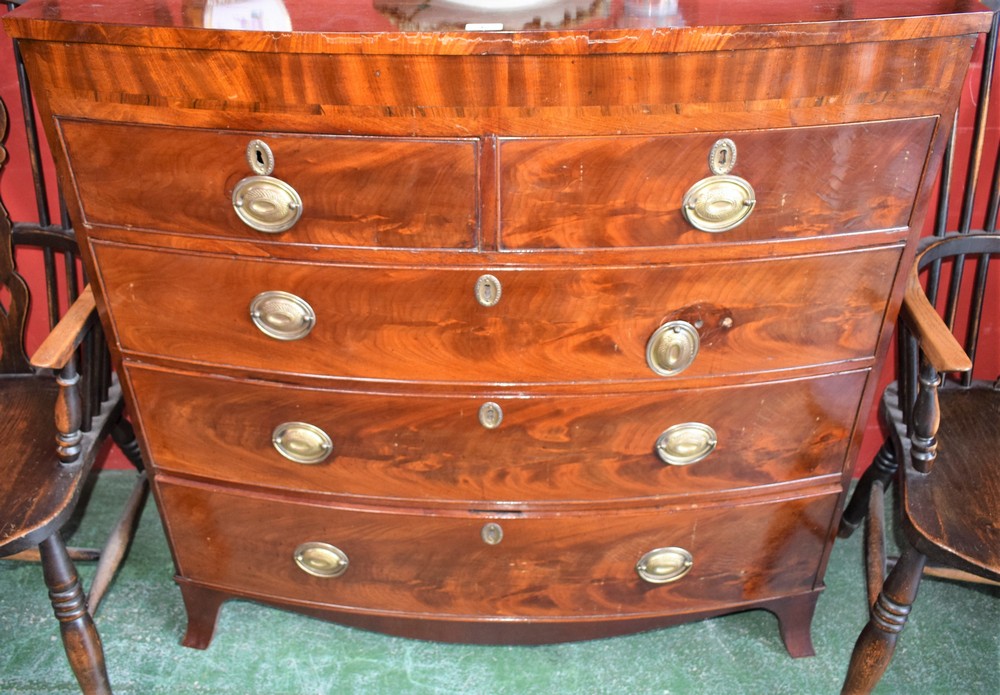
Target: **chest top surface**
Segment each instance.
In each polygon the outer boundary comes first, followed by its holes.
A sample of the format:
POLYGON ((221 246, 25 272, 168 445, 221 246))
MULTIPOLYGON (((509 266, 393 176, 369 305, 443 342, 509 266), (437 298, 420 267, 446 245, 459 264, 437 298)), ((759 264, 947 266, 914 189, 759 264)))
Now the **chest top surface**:
POLYGON ((455 54, 540 54, 694 51, 764 47, 790 42, 819 43, 962 34, 985 30, 990 17, 985 7, 975 0, 785 0, 763 3, 752 0, 658 0, 650 3, 631 0, 378 0, 342 0, 333 6, 304 0, 260 0, 254 3, 227 0, 139 0, 80 2, 42 0, 27 3, 3 20, 8 32, 16 38, 260 51, 455 54))

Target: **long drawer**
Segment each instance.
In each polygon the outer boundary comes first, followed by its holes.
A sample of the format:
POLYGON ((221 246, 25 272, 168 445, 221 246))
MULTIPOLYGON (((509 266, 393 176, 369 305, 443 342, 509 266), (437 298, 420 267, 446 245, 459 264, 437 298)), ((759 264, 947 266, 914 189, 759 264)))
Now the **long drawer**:
MULTIPOLYGON (((698 347, 688 367, 668 373, 699 377, 772 372, 872 357, 899 255, 899 248, 727 263, 563 268, 556 267, 490 268, 337 265, 227 257, 93 242, 104 293, 123 351, 271 372, 408 381, 512 383, 669 379, 646 360, 650 340, 661 326, 690 326, 679 338, 698 347), (266 312, 265 325, 280 329, 286 324, 309 329, 294 340, 278 339, 256 327, 250 308, 262 296, 277 297, 278 309, 266 312), (491 274, 493 306, 482 306, 480 292, 485 275, 491 274), (308 312, 315 320, 300 320, 308 312)), ((667 349, 666 364, 677 366, 667 349)))
MULTIPOLYGON (((756 241, 906 228, 935 124, 933 117, 846 125, 680 135, 500 139, 497 193, 502 247, 510 249, 620 247, 640 247, 756 241), (743 224, 723 233, 700 232, 682 214, 686 190, 712 174, 708 163, 714 142, 729 138, 735 147, 724 167, 749 182, 755 194, 755 208, 743 224)), ((474 139, 427 139, 236 132, 63 120, 60 124, 86 223, 294 244, 413 248, 473 248, 478 242, 481 176, 479 142, 474 139), (247 146, 261 140, 273 156, 273 176, 298 194, 301 217, 286 229, 261 232, 244 222, 233 207, 233 194, 242 179, 257 174, 247 160, 247 146), (168 215, 151 215, 151 200, 168 215)), ((284 197, 284 188, 257 183, 254 195, 284 197)))
POLYGON ((842 470, 856 406, 868 373, 860 371, 819 378, 693 391, 538 395, 382 393, 297 388, 285 385, 168 372, 128 363, 126 368, 155 468, 161 471, 293 491, 314 491, 352 497, 513 502, 548 501, 605 501, 632 498, 666 498, 836 475, 842 470), (314 427, 327 437, 327 449, 319 445, 314 427), (494 421, 484 420, 484 408, 500 415, 494 421))
POLYGON ((259 496, 159 479, 158 497, 175 553, 180 576, 209 586, 259 598, 390 615, 525 617, 660 615, 682 611, 694 612, 813 590, 838 495, 824 494, 737 506, 632 510, 594 515, 514 515, 501 517, 470 513, 443 516, 427 510, 392 512, 379 508, 354 509, 295 502, 276 496, 259 496), (644 575, 673 581, 657 584, 641 577, 637 567, 645 556, 644 575))

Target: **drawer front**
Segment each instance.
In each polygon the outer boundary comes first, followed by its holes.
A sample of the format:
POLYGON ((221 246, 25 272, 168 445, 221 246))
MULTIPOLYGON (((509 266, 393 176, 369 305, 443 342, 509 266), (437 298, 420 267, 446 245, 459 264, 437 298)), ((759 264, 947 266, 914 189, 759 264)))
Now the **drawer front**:
MULTIPOLYGON (((181 577, 265 598, 275 598, 378 613, 446 616, 536 617, 663 614, 679 611, 698 611, 812 590, 838 496, 833 494, 742 506, 612 513, 496 518, 478 514, 436 515, 430 512, 398 513, 377 509, 362 511, 297 503, 275 498, 183 485, 161 479, 156 487, 181 577), (686 575, 671 583, 653 584, 639 578, 635 565, 649 550, 682 547, 694 561, 686 575), (293 558, 305 543, 325 543, 346 555, 347 569, 337 577, 318 577, 301 570, 293 558), (500 527, 483 530, 490 522, 500 527)), ((343 566, 339 559, 329 563, 331 569, 343 566)))
POLYGON ((501 244, 508 249, 555 248, 640 247, 751 241, 852 233, 907 227, 928 151, 936 119, 922 119, 765 131, 666 136, 502 140, 500 147, 501 207, 501 244), (700 231, 685 219, 682 209, 687 191, 710 175, 709 160, 713 145, 721 138, 731 138, 736 152, 718 155, 733 174, 747 181, 755 194, 753 211, 736 227, 722 232, 700 231))
MULTIPOLYGON (((667 266, 491 269, 502 290, 495 306, 482 306, 476 298, 483 269, 330 265, 242 259, 94 243, 106 298, 122 346, 125 351, 266 371, 377 379, 483 383, 596 381, 674 378, 657 375, 647 363, 647 344, 661 325, 684 321, 699 333, 698 350, 683 376, 706 376, 772 371, 872 357, 900 250, 896 248, 758 261, 667 266), (315 314, 308 333, 294 340, 279 340, 257 329, 251 317, 250 304, 264 292, 291 292, 315 314)), ((284 322, 283 310, 271 314, 272 323, 284 322)))
MULTIPOLYGON (((476 245, 477 213, 477 141, 292 135, 272 133, 229 132, 61 120, 60 125, 74 181, 87 224, 133 227, 189 235, 204 235, 286 243, 369 247, 468 248, 476 245), (248 162, 247 146, 257 138, 267 145, 275 166, 270 176, 292 187, 301 200, 301 217, 286 232, 261 232, 244 222, 233 207, 233 191, 243 179, 257 175, 248 162)), ((252 196, 287 195, 269 183, 246 187, 245 209, 252 209, 252 196)))
POLYGON ((313 390, 273 384, 165 372, 129 364, 127 370, 154 466, 158 470, 244 484, 376 498, 520 501, 567 501, 679 496, 840 474, 866 372, 749 386, 660 393, 531 396, 395 394, 313 390), (276 431, 286 423, 304 423, 323 431, 333 448, 320 462, 293 460, 296 454, 284 441, 274 442, 276 431), (482 425, 481 408, 500 408, 499 426, 482 425), (657 454, 657 441, 667 432, 664 455, 657 454))

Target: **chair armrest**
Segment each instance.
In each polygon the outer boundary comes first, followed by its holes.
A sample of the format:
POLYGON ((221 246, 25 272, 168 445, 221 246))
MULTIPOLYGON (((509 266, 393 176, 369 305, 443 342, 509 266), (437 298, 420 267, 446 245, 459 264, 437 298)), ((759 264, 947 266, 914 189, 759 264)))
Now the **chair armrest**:
POLYGON ((77 346, 82 342, 87 326, 95 312, 96 304, 91 286, 87 285, 84 290, 31 357, 31 364, 37 368, 60 370, 67 364, 77 346))
POLYGON ((914 268, 909 275, 904 297, 904 310, 909 320, 911 330, 919 342, 922 352, 937 372, 966 372, 972 368, 972 363, 960 344, 927 298, 914 268))

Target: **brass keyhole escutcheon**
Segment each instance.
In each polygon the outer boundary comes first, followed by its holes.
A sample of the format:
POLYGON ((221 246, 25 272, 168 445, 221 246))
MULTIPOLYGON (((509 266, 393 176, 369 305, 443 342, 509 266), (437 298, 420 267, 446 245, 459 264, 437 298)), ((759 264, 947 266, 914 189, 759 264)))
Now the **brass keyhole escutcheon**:
POLYGON ((478 419, 481 425, 485 428, 491 430, 498 428, 502 422, 504 415, 501 406, 497 403, 490 401, 481 405, 478 411, 478 419))
POLYGON ((273 172, 275 164, 274 156, 269 146, 263 140, 255 139, 249 142, 246 149, 246 160, 252 171, 256 174, 262 176, 268 176, 273 172))
POLYGON ((499 523, 491 522, 483 526, 480 534, 483 542, 489 545, 497 545, 503 540, 503 530, 499 523))
POLYGON ((489 274, 483 274, 477 280, 474 287, 474 291, 477 302, 485 307, 492 307, 497 305, 501 299, 502 291, 502 286, 499 279, 493 275, 489 274))
POLYGON ((686 321, 676 320, 661 325, 648 340, 646 354, 647 364, 654 373, 663 376, 673 376, 687 369, 693 362, 698 353, 700 345, 700 337, 696 328, 686 321))

